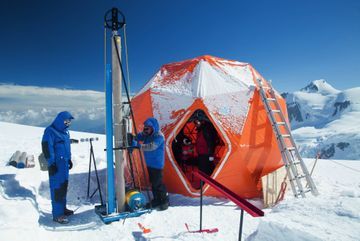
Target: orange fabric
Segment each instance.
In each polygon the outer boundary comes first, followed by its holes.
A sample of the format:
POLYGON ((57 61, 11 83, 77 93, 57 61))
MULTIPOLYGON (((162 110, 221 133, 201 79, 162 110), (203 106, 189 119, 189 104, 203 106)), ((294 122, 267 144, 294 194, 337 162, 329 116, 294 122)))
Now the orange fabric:
MULTIPOLYGON (((244 125, 243 130, 241 134, 234 134, 231 129, 227 129, 219 124, 219 122, 212 119, 213 116, 217 117, 216 113, 210 114, 202 98, 196 98, 193 102, 187 109, 179 110, 173 110, 171 118, 175 121, 160 128, 165 136, 166 143, 164 177, 164 181, 169 192, 182 194, 188 196, 197 196, 199 191, 193 188, 190 182, 176 162, 172 149, 172 142, 176 136, 185 125, 189 125, 189 129, 193 128, 193 124, 187 122, 191 115, 198 109, 203 110, 214 126, 221 140, 226 145, 217 150, 218 157, 221 157, 212 175, 216 180, 240 196, 246 198, 250 198, 261 197, 262 193, 261 181, 261 177, 283 166, 281 159, 281 154, 277 145, 276 138, 260 97, 258 90, 255 90, 253 95, 249 103, 249 110, 244 125)), ((142 123, 149 117, 154 117, 153 113, 152 96, 161 94, 150 89, 133 98, 132 103, 138 130, 142 129, 142 123)), ((164 65, 161 69, 162 72, 167 71, 167 76, 164 80, 164 83, 168 84, 175 81, 185 72, 189 72, 193 71, 199 59, 207 59, 211 64, 218 65, 215 58, 208 56, 187 61, 183 61, 175 65, 164 65)), ((206 185, 204 195, 215 196, 222 196, 216 191, 206 185)), ((278 100, 280 104, 282 111, 287 117, 286 104, 282 97, 278 95, 278 100)), ((196 138, 196 131, 192 133, 186 133, 186 128, 183 134, 188 135, 193 139, 196 138)), ((249 65, 254 78, 261 75, 249 65)), ((140 159, 136 157, 136 163, 140 159)), ((136 166, 140 169, 139 165, 136 166)))

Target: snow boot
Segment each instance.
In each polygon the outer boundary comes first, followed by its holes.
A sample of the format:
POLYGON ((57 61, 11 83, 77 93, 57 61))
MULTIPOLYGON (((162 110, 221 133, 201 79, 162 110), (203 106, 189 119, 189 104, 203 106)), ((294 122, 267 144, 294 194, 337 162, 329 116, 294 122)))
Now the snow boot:
POLYGON ((170 202, 165 202, 161 204, 158 206, 159 211, 163 211, 168 209, 169 203, 170 202))
POLYGON ((146 204, 146 208, 149 209, 151 208, 154 209, 160 205, 160 203, 161 205, 160 200, 156 199, 152 199, 154 200, 150 200, 152 201, 146 204))
POLYGON ((64 215, 66 216, 70 216, 74 214, 74 211, 66 208, 64 210, 64 215))
POLYGON ((158 204, 158 209, 161 211, 167 210, 169 206, 170 202, 169 204, 169 197, 167 194, 166 197, 162 199, 159 205, 158 204))
POLYGON ((53 218, 53 222, 54 221, 61 224, 68 224, 69 222, 66 216, 58 216, 60 217, 53 218))

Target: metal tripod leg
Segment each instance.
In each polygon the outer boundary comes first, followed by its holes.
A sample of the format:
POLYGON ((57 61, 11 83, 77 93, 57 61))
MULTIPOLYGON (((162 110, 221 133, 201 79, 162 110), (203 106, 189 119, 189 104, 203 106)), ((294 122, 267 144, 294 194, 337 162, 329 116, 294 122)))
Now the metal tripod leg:
POLYGON ((96 191, 99 191, 100 201, 101 201, 101 205, 104 205, 102 195, 99 178, 96 163, 93 149, 92 140, 90 140, 90 152, 89 167, 88 180, 87 197, 88 198, 90 199, 95 195, 96 191), (97 181, 97 187, 94 192, 93 192, 91 196, 89 196, 90 184, 91 165, 91 161, 93 161, 95 172, 96 177, 97 181))

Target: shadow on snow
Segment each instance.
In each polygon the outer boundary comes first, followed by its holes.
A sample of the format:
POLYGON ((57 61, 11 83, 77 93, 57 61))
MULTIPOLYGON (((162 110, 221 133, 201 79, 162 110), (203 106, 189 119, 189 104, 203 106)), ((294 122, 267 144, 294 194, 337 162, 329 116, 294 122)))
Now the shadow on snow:
MULTIPOLYGON (((41 197, 47 199, 50 204, 50 196, 49 181, 42 181, 39 187, 38 194, 36 194, 36 190, 31 190, 21 186, 15 178, 16 174, 5 174, 0 176, 0 184, 2 188, 2 192, 5 199, 10 200, 26 200, 30 201, 39 214, 38 224, 48 230, 59 231, 65 231, 90 229, 94 229, 103 224, 93 209, 88 210, 78 213, 73 214, 75 215, 69 217, 70 224, 66 225, 63 225, 53 222, 51 212, 43 211, 38 202, 38 198, 41 197)), ((70 175, 69 180, 69 185, 67 197, 67 203, 68 205, 80 207, 86 205, 92 205, 96 203, 100 203, 100 198, 98 190, 91 200, 87 199, 88 173, 79 173, 70 175)), ((90 190, 89 194, 91 195, 97 187, 96 177, 93 171, 90 178, 90 190)), ((104 169, 98 171, 101 187, 104 187, 106 170, 104 169)), ((105 200, 105 190, 102 188, 103 199, 105 200)))

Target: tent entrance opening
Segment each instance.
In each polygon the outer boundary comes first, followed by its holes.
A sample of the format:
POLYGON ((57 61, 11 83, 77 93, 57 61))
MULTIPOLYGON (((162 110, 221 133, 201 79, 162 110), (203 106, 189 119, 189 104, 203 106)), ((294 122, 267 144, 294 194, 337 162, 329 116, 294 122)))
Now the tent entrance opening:
POLYGON ((191 184, 193 188, 198 189, 200 188, 200 180, 193 175, 193 172, 199 170, 211 176, 217 167, 225 152, 225 146, 216 129, 203 110, 196 110, 174 139, 172 143, 172 150, 177 163, 184 175, 191 184))

